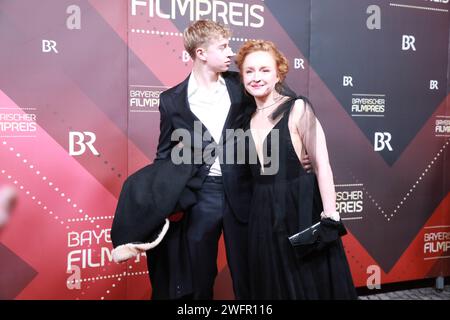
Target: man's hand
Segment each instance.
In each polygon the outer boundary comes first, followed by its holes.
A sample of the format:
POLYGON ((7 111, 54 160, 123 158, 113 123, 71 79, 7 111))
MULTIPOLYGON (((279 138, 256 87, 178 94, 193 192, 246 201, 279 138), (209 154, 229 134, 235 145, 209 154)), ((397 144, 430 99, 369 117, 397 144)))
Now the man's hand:
POLYGON ((305 171, 309 173, 313 171, 312 164, 310 159, 308 155, 306 155, 301 159, 301 163, 305 171))

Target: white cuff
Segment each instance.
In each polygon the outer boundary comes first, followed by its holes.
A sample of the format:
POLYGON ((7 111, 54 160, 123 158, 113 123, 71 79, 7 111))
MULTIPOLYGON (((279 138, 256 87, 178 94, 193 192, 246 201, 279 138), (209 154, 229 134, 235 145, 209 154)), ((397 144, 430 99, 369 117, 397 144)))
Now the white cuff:
POLYGON ((112 255, 113 261, 117 263, 125 261, 136 256, 144 251, 150 250, 155 247, 161 242, 168 230, 170 223, 168 219, 165 219, 165 223, 163 227, 155 240, 151 242, 147 243, 128 243, 117 247, 112 250, 112 255))
POLYGON ((328 218, 338 222, 339 220, 340 222, 340 217, 339 212, 336 211, 332 212, 328 212, 326 213, 322 211, 322 213, 320 215, 322 219, 328 218))

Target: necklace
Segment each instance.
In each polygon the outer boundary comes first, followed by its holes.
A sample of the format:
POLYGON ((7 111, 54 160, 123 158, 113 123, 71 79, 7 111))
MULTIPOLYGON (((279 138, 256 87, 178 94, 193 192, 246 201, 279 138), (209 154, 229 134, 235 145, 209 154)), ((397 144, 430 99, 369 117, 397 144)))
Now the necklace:
POLYGON ((274 105, 283 99, 282 95, 281 97, 276 100, 272 103, 267 106, 256 108, 258 112, 259 111, 260 111, 268 108, 274 105))

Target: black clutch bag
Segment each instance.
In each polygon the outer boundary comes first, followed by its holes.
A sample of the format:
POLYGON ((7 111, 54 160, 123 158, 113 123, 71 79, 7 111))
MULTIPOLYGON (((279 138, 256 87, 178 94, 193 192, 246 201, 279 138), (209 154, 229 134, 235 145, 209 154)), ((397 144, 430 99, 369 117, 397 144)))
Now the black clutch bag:
POLYGON ((318 222, 310 227, 303 230, 289 237, 289 240, 292 246, 298 246, 312 244, 317 241, 319 228, 320 226, 320 222, 318 222))
POLYGON ((347 233, 345 228, 341 221, 336 221, 327 218, 299 232, 288 237, 291 244, 300 258, 302 258, 310 254, 319 252, 325 248, 330 244, 334 242, 347 233))

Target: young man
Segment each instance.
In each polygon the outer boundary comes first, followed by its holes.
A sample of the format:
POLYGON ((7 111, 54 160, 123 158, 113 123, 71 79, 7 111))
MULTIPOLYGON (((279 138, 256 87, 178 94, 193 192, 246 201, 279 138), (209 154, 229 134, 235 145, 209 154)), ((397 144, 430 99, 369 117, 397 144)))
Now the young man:
MULTIPOLYGON (((169 298, 212 299, 214 282, 217 274, 217 262, 218 241, 223 230, 228 263, 230 270, 236 299, 248 299, 247 224, 251 193, 251 174, 247 166, 230 163, 220 163, 217 155, 212 164, 202 159, 199 170, 205 177, 197 196, 197 203, 183 216, 182 221, 172 224, 166 238, 160 246, 148 252, 148 264, 153 290, 153 298, 169 298), (181 258, 182 254, 174 255, 183 245, 187 245, 186 255, 181 258), (179 232, 180 227, 186 236, 181 239, 176 238, 179 232)), ((160 134, 156 161, 170 158, 172 149, 178 142, 171 139, 174 130, 183 130, 192 136, 210 136, 216 144, 222 141, 227 129, 236 129, 242 127, 242 114, 247 106, 253 102, 245 94, 240 82, 238 73, 228 71, 233 53, 229 45, 230 31, 217 23, 207 20, 198 20, 184 31, 184 44, 193 61, 192 72, 184 81, 160 95, 160 134)), ((198 145, 193 145, 195 150, 204 152, 207 145, 212 141, 203 141, 198 145)))

